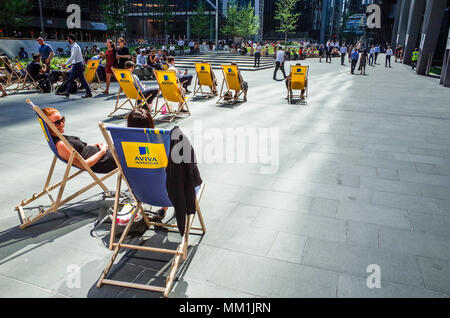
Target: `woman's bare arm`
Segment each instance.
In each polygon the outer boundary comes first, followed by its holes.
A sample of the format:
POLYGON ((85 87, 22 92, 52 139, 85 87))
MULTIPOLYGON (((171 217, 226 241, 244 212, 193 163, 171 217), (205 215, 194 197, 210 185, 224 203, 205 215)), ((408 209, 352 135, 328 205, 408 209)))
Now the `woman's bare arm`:
MULTIPOLYGON (((98 145, 100 149, 97 153, 90 157, 84 160, 89 167, 95 166, 94 165, 106 154, 108 147, 107 145, 103 143, 99 143, 98 145)), ((70 156, 71 152, 67 146, 61 141, 57 142, 56 146, 58 153, 64 160, 68 161, 70 156)), ((73 163, 75 166, 81 169, 84 169, 82 165, 77 158, 74 158, 73 163)))

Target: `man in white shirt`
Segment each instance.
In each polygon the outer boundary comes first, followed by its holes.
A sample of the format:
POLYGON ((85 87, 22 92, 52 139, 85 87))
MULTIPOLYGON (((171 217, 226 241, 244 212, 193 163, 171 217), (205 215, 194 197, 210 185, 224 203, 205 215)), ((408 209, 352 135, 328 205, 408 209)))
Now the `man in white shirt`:
POLYGON ((85 98, 92 97, 91 90, 86 80, 84 75, 83 64, 83 57, 80 46, 76 42, 76 38, 72 33, 68 37, 68 41, 71 46, 71 55, 65 64, 62 65, 64 69, 68 64, 72 64, 72 67, 69 76, 67 87, 67 91, 61 95, 65 95, 67 98, 70 96, 70 92, 75 84, 75 79, 79 79, 82 86, 86 90, 86 94, 81 97, 85 98))
POLYGON ((373 66, 375 53, 375 47, 376 46, 372 45, 369 52, 369 66, 373 66))
POLYGON ((276 76, 279 68, 280 69, 283 74, 285 80, 287 76, 286 76, 284 68, 285 57, 285 53, 282 47, 280 46, 277 51, 276 56, 276 63, 275 70, 273 75, 273 79, 277 81, 276 76))
POLYGON ((346 55, 347 57, 348 51, 348 50, 345 43, 344 42, 341 48, 340 47, 341 61, 341 65, 344 66, 345 66, 344 63, 346 55))
POLYGON ((179 39, 177 45, 178 43, 180 55, 184 55, 184 44, 185 44, 183 39, 179 39))
POLYGON ((136 59, 136 65, 140 66, 141 67, 148 67, 147 62, 147 61, 144 49, 143 48, 137 56, 136 59))
POLYGON ((195 53, 194 50, 194 46, 195 44, 193 40, 190 40, 189 44, 188 44, 190 48, 190 54, 194 54, 195 53))
MULTIPOLYGON (((148 102, 151 106, 153 99, 156 97, 159 90, 157 87, 151 88, 146 88, 146 86, 140 82, 139 78, 134 74, 133 73, 133 72, 135 68, 135 64, 131 61, 127 61, 126 63, 125 61, 125 68, 129 70, 132 73, 135 87, 141 91, 147 99, 150 95, 151 96, 148 100, 148 102)), ((151 111, 151 107, 147 107, 143 106, 148 110, 151 111)))
POLYGON ((391 68, 391 57, 393 53, 393 51, 391 47, 392 46, 388 46, 388 47, 385 53, 386 55, 385 67, 388 67, 388 62, 389 64, 389 68, 391 68))
POLYGON ((193 78, 193 75, 188 75, 187 72, 188 74, 187 68, 184 72, 182 71, 178 71, 176 67, 175 66, 175 59, 172 55, 167 58, 167 62, 169 66, 169 70, 174 70, 179 78, 180 84, 181 82, 183 87, 186 91, 186 93, 190 93, 189 89, 188 91, 188 86, 190 86, 193 78))
POLYGON ((260 43, 258 42, 255 47, 255 60, 254 67, 260 67, 260 63, 261 51, 262 48, 260 43))
POLYGON ((172 43, 169 48, 169 54, 172 56, 176 55, 175 54, 175 47, 173 43, 172 43))

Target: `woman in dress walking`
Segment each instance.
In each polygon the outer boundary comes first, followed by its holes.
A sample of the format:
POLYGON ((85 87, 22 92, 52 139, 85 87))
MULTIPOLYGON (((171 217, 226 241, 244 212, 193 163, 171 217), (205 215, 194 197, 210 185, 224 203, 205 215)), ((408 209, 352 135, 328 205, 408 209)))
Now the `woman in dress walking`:
POLYGON ((105 73, 106 71, 106 87, 104 91, 102 92, 105 94, 109 94, 109 89, 111 80, 111 76, 113 75, 112 67, 116 67, 117 63, 115 46, 112 40, 108 39, 106 44, 107 48, 107 50, 104 54, 106 58, 105 73))

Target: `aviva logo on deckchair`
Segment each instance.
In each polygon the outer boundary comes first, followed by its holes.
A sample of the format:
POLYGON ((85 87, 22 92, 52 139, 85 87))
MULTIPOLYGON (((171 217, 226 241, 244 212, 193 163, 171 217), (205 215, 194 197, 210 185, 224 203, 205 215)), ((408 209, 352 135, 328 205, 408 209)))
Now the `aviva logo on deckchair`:
POLYGON ((122 146, 127 166, 127 167, 132 168, 148 168, 152 169, 165 168, 167 165, 167 158, 165 149, 164 144, 143 143, 139 142, 122 142, 122 146))

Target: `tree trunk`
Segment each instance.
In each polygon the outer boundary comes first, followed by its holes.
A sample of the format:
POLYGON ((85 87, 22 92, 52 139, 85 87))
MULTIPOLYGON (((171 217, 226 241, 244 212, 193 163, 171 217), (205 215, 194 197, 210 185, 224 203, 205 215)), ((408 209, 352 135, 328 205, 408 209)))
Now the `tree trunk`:
POLYGON ((287 31, 285 34, 285 51, 287 47, 287 31))

